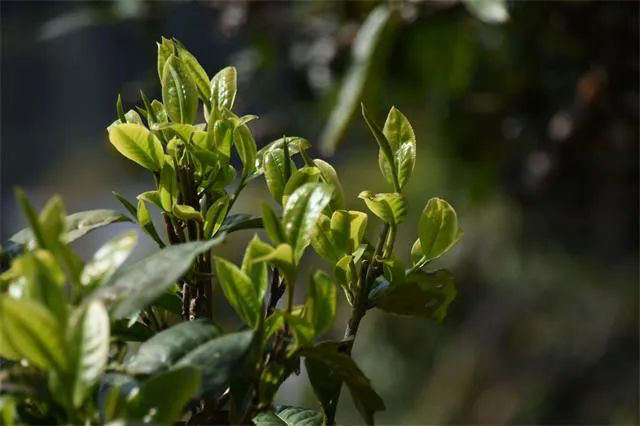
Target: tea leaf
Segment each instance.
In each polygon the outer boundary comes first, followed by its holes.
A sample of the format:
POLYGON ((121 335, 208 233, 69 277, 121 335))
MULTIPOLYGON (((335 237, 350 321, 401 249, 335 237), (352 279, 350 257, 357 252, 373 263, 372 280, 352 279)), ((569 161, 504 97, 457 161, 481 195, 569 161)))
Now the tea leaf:
POLYGON ((172 212, 173 206, 176 202, 178 197, 178 185, 176 171, 173 159, 167 155, 160 174, 160 181, 158 187, 158 191, 163 209, 167 212, 172 212))
POLYGON ((249 327, 254 328, 258 325, 261 313, 262 302, 250 278, 232 263, 216 256, 215 261, 215 265, 217 277, 225 296, 236 312, 249 327))
POLYGON ((248 244, 244 255, 241 267, 242 271, 249 277, 255 289, 256 294, 259 301, 263 301, 267 291, 269 283, 268 271, 265 263, 254 260, 267 255, 274 249, 271 246, 261 241, 257 234, 256 234, 248 244))
POLYGON ((454 283, 452 274, 446 270, 439 270, 432 273, 427 273, 420 271, 415 272, 407 276, 404 280, 399 282, 395 281, 390 283, 385 280, 374 290, 370 296, 372 303, 377 307, 387 312, 400 315, 417 316, 441 322, 446 315, 448 306, 455 298, 457 293, 454 283))
POLYGON ((288 180, 284 188, 282 198, 282 204, 286 205, 289 198, 292 193, 301 186, 306 183, 318 182, 320 176, 320 172, 318 168, 312 167, 303 167, 292 174, 288 180))
POLYGON ((257 151, 257 147, 254 139, 250 131, 246 125, 237 126, 234 131, 233 141, 243 166, 242 174, 243 178, 250 176, 255 170, 255 163, 257 151))
POLYGON ((298 407, 279 407, 273 412, 269 411, 258 414, 252 420, 253 424, 257 426, 322 426, 323 422, 323 418, 322 414, 316 411, 306 409, 298 407))
POLYGON ((333 188, 332 198, 330 203, 332 210, 344 209, 344 197, 343 190, 336 171, 330 164, 320 159, 313 160, 315 165, 320 171, 323 181, 328 184, 333 188))
POLYGON ((206 213, 204 225, 204 236, 208 239, 215 235, 217 231, 221 228, 225 219, 229 205, 229 197, 225 195, 225 196, 218 198, 209 208, 206 213))
POLYGON ((144 127, 138 124, 125 123, 116 126, 109 131, 109 139, 112 144, 122 155, 148 169, 154 171, 158 171, 162 168, 164 151, 160 142, 155 136, 144 127))
POLYGON ((162 93, 163 103, 169 116, 173 122, 179 123, 192 124, 196 118, 198 103, 198 98, 197 89, 195 83, 191 80, 189 71, 182 60, 172 54, 166 61, 163 71, 162 80, 162 93))
POLYGON ((89 392, 102 376, 108 360, 110 331, 108 314, 103 304, 99 301, 90 301, 73 319, 68 328, 70 336, 70 347, 73 352, 72 360, 74 381, 72 401, 75 407, 80 407, 87 397, 89 392))
POLYGON ((284 229, 279 219, 276 215, 272 208, 266 203, 261 203, 261 209, 264 227, 267 234, 273 243, 277 245, 284 243, 287 239, 284 229))
POLYGON ((175 367, 184 366, 192 366, 197 368, 201 371, 202 377, 202 391, 214 393, 220 392, 226 388, 235 368, 240 365, 247 354, 255 334, 251 331, 240 332, 227 334, 213 339, 188 353, 177 362, 175 367))
POLYGON ((369 380, 350 357, 338 350, 338 345, 329 341, 310 348, 304 348, 301 353, 305 358, 305 363, 313 389, 325 408, 334 402, 326 399, 330 395, 336 395, 329 392, 327 388, 332 391, 340 381, 344 382, 349 389, 357 409, 367 424, 371 426, 374 422, 374 413, 385 409, 384 402, 372 388, 369 380))
POLYGON ((86 286, 90 286, 107 281, 127 258, 137 243, 137 235, 135 231, 128 231, 116 237, 105 244, 97 250, 93 257, 85 266, 81 275, 81 283, 86 286))
POLYGON ((209 78, 206 72, 195 57, 191 53, 181 46, 177 45, 178 56, 184 65, 185 68, 189 74, 191 80, 195 83, 199 96, 205 103, 209 104, 210 87, 209 78))
POLYGON ((185 221, 192 220, 200 222, 204 222, 202 214, 191 206, 182 204, 175 204, 172 211, 175 216, 185 221))
POLYGON ((456 213, 452 206, 444 200, 437 198, 432 198, 427 203, 420 218, 418 231, 422 252, 427 261, 432 260, 440 256, 450 249, 462 237, 462 232, 459 228, 456 213))
POLYGON ((405 219, 407 211, 407 207, 405 199, 400 193, 381 193, 375 194, 369 191, 363 191, 357 196, 364 200, 368 208, 377 216, 384 221, 392 225, 396 225, 400 223, 405 219))
POLYGON ((323 210, 329 202, 331 198, 332 188, 326 184, 316 183, 306 183, 295 190, 289 198, 284 209, 282 222, 287 240, 292 247, 294 252, 294 257, 296 262, 300 259, 306 247, 309 243, 316 224, 323 210))
POLYGON ((116 319, 123 318, 147 306, 170 287, 190 268, 191 264, 197 255, 204 252, 221 243, 224 239, 224 233, 211 240, 186 243, 169 246, 142 260, 130 266, 116 272, 110 281, 94 293, 94 297, 110 302, 111 317, 116 319))
POLYGON ((3 339, 8 339, 1 345, 9 347, 16 353, 25 358, 36 366, 45 370, 64 371, 67 366, 67 359, 65 351, 63 334, 58 321, 49 310, 39 303, 28 299, 14 299, 2 294, 0 298, 0 325, 3 339))
POLYGON ((153 376, 142 384, 132 398, 128 400, 126 409, 127 413, 126 417, 131 420, 136 420, 140 423, 161 424, 172 424, 178 420, 187 403, 201 392, 201 379, 199 369, 188 366, 184 366, 153 376))
POLYGON ((326 273, 322 271, 317 271, 313 276, 310 283, 304 310, 304 316, 307 321, 313 325, 316 337, 322 335, 330 329, 335 315, 336 305, 336 288, 334 284, 326 273))
POLYGON ((400 187, 397 174, 392 147, 385 135, 375 122, 370 118, 364 104, 361 105, 362 110, 362 114, 366 123, 379 146, 381 153, 385 160, 385 162, 381 164, 381 171, 385 178, 390 179, 395 191, 400 192, 400 187))
POLYGON ((217 109, 225 108, 231 111, 235 100, 237 89, 237 73, 235 67, 226 67, 219 71, 212 79, 210 85, 210 92, 212 108, 217 109))
POLYGON ((194 321, 182 322, 156 334, 148 340, 141 344, 137 352, 126 364, 126 370, 128 374, 137 375, 149 375, 169 368, 187 354, 202 345, 219 336, 222 332, 218 327, 205 320, 200 319, 194 321))

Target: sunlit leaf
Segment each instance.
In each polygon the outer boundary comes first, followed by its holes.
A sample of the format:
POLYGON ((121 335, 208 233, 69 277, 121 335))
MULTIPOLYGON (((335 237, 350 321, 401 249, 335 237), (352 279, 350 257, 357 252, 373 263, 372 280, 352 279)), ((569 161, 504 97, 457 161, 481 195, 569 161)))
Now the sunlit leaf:
POLYGON ((198 102, 198 92, 195 84, 191 79, 189 71, 181 59, 172 54, 166 61, 164 67, 162 77, 162 93, 163 103, 169 116, 173 122, 191 124, 195 121, 197 112, 198 102))
POLYGON ((462 236, 462 232, 459 227, 456 213, 452 206, 444 200, 437 198, 432 198, 427 203, 420 218, 418 231, 422 252, 427 261, 434 259, 440 256, 450 249, 462 236))
POLYGON ((368 208, 377 216, 384 221, 392 225, 396 225, 400 223, 405 219, 407 211, 406 201, 403 195, 399 193, 381 193, 375 194, 370 191, 363 191, 357 196, 364 200, 368 208))
POLYGON ((159 171, 162 166, 164 153, 161 142, 148 130, 144 126, 137 124, 126 123, 113 127, 109 132, 109 139, 112 144, 122 155, 135 162, 147 169, 155 171, 159 171))

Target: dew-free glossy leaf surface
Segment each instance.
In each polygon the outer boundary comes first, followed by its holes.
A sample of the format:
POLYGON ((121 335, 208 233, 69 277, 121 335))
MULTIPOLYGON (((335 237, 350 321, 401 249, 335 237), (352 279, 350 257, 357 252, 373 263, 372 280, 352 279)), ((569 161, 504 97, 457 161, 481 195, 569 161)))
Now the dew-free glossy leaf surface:
POLYGON ((105 286, 98 290, 94 296, 109 302, 112 317, 117 319, 125 317, 145 307, 164 292, 189 269, 193 261, 197 255, 204 252, 221 243, 224 238, 224 233, 211 240, 179 244, 168 247, 126 268, 119 270, 105 286))
POLYGON ((462 236, 462 231, 459 229, 456 212, 450 204, 444 200, 439 198, 432 198, 427 203, 420 218, 418 231, 422 252, 427 260, 431 260, 440 256, 450 249, 462 236))
POLYGON ((158 333, 140 345, 138 351, 127 364, 126 371, 133 375, 145 375, 169 368, 180 359, 194 349, 219 336, 221 332, 218 327, 204 320, 196 320, 180 323, 158 333))
POLYGON ((113 127, 109 132, 109 139, 111 143, 122 155, 147 169, 154 171, 158 171, 162 167, 164 151, 160 142, 152 133, 140 124, 126 123, 113 127))

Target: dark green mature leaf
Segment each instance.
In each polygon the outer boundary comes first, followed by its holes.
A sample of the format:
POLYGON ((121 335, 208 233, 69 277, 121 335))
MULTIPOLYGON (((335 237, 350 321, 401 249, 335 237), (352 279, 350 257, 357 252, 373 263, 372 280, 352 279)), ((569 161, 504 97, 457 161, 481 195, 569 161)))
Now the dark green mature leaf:
POLYGON ((219 328, 211 323, 204 320, 193 321, 180 323, 156 334, 141 345, 137 352, 126 365, 127 374, 138 375, 149 375, 169 368, 183 357, 200 346, 219 336, 221 332, 219 328))
POLYGON ((381 63, 380 59, 387 50, 388 43, 391 39, 390 34, 397 19, 393 19, 395 12, 385 4, 381 4, 370 12, 366 20, 360 28, 352 45, 352 61, 345 79, 341 86, 338 98, 321 136, 321 150, 326 155, 332 155, 340 141, 346 132, 352 119, 356 113, 358 104, 362 99, 366 88, 372 81, 373 76, 378 75, 374 71, 376 63, 381 63))
POLYGON ((385 280, 376 288, 372 292, 370 297, 373 304, 384 311, 395 314, 417 316, 427 318, 440 323, 446 315, 448 306, 455 298, 457 293, 452 274, 446 270, 439 270, 432 273, 427 273, 420 271, 415 272, 407 276, 404 281, 390 283, 385 280))
POLYGON ((317 337, 325 333, 331 328, 335 314, 336 308, 336 287, 328 275, 323 271, 317 271, 313 276, 310 283, 304 308, 304 318, 313 325, 315 337, 317 337))
POLYGON ((449 250, 462 236, 462 232, 459 228, 457 219, 457 215, 453 207, 443 199, 437 198, 432 198, 427 203, 420 218, 418 230, 418 234, 423 255, 427 261, 437 258, 449 250))
POLYGON ((231 111, 235 100, 237 89, 237 72, 235 67, 230 66, 222 69, 213 77, 210 83, 210 91, 212 108, 220 109, 225 108, 231 111))
POLYGON ((256 288, 247 274, 238 268, 232 263, 216 256, 215 263, 217 277, 225 296, 236 312, 249 327, 254 328, 259 324, 262 307, 262 302, 256 288))
POLYGON ((259 414, 252 419, 254 425, 259 426, 321 426, 323 423, 323 417, 320 412, 298 407, 293 407, 283 406, 277 408, 272 412, 264 412, 259 414))
POLYGON ((296 262, 300 259, 306 247, 309 243, 316 224, 323 210, 327 205, 331 199, 332 188, 328 185, 319 183, 307 183, 295 190, 288 200, 284 209, 282 222, 287 240, 293 248, 294 254, 294 258, 296 262))
POLYGON ((154 171, 159 171, 162 166, 164 153, 161 142, 148 130, 142 125, 130 123, 126 123, 115 126, 109 130, 109 139, 111 143, 122 155, 147 169, 154 171))
POLYGON ((327 399, 330 390, 335 389, 337 380, 344 382, 349 389, 356 407, 368 425, 372 425, 374 421, 374 413, 385 409, 384 402, 371 386, 370 382, 356 364, 351 357, 339 351, 339 347, 337 343, 327 342, 318 345, 312 348, 305 348, 300 352, 305 358, 305 364, 309 373, 309 377, 315 392, 324 407, 328 406, 332 401, 327 399))
POLYGON ((199 369, 189 366, 185 366, 167 371, 152 377, 141 385, 137 393, 127 402, 126 417, 130 420, 136 420, 140 423, 159 424, 170 425, 178 420, 187 403, 201 392, 201 379, 199 369))
POLYGON ((179 123, 192 124, 196 118, 198 103, 198 94, 196 86, 190 77, 190 73, 182 60, 175 55, 171 55, 166 61, 164 66, 162 78, 162 93, 163 103, 169 116, 173 122, 179 123))
POLYGON ((197 255, 204 252, 221 243, 224 239, 225 234, 221 234, 212 240, 186 243, 170 246, 126 268, 119 270, 108 283, 97 291, 93 296, 108 301, 111 305, 111 316, 116 319, 125 317, 145 307, 164 292, 190 268, 191 264, 197 255))
POLYGON ((74 380, 73 385, 72 400, 75 407, 80 407, 87 397, 92 387, 98 382, 104 371, 108 360, 110 331, 109 319, 105 306, 99 301, 91 301, 82 308, 72 320, 69 325, 67 332, 69 336, 69 346, 73 354, 71 358, 72 370, 74 380))
POLYGON ((185 365, 189 365, 198 368, 202 373, 202 391, 207 392, 216 393, 221 391, 227 386, 235 367, 241 364, 251 345, 254 335, 253 331, 244 331, 240 332, 227 334, 209 341, 190 352, 183 357, 176 363, 176 367, 185 365))
POLYGON ((58 319, 40 303, 27 299, 15 299, 2 295, 0 299, 0 327, 2 331, 0 335, 4 340, 0 345, 3 355, 9 356, 13 354, 18 354, 33 364, 45 370, 63 371, 67 368, 68 361, 65 353, 64 338, 58 319))
POLYGON ((220 232, 224 232, 229 233, 241 230, 263 228, 263 222, 261 217, 247 214, 239 213, 241 214, 236 214, 228 215, 223 222, 220 232))
MULTIPOLYGON (((117 222, 130 221, 127 217, 116 211, 103 209, 92 210, 74 213, 66 217, 66 231, 62 238, 64 242, 69 243, 83 236, 93 230, 106 225, 117 222)), ((17 244, 25 245, 29 245, 33 244, 34 238, 31 228, 26 228, 10 237, 10 241, 17 244)))
POLYGON ((392 225, 397 225, 405 219, 407 211, 407 206, 406 201, 403 195, 399 193, 381 193, 375 194, 370 191, 363 191, 357 196, 364 200, 368 208, 382 220, 392 225))

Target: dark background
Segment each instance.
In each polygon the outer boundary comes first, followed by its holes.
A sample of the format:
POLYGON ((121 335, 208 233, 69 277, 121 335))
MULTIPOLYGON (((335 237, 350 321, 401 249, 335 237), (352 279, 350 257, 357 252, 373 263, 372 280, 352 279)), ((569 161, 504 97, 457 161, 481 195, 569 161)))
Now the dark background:
MULTIPOLYGON (((392 3, 402 17, 383 38, 364 98, 380 124, 391 104, 399 107, 413 123, 418 140, 418 165, 407 190, 412 211, 399 233, 398 254, 407 260, 422 205, 431 196, 446 197, 456 208, 466 236, 457 248, 436 264, 453 269, 460 292, 443 324, 377 314, 366 316, 354 354, 388 406, 377 418, 384 424, 638 424, 638 68, 638 4, 634 2, 509 2, 509 20, 498 25, 478 19, 465 5, 453 2, 392 3)), ((159 98, 154 45, 161 35, 178 37, 197 57, 211 76, 224 65, 235 65, 240 75, 236 112, 260 115, 250 126, 260 147, 283 134, 305 136, 318 148, 323 128, 336 104, 340 85, 350 68, 350 49, 359 28, 377 2, 145 2, 126 0, 114 2, 1 2, 1 241, 24 225, 12 191, 20 185, 38 206, 55 193, 61 194, 70 212, 94 208, 119 208, 111 189, 131 197, 151 187, 146 173, 116 153, 107 140, 105 128, 115 117, 115 98, 120 92, 128 109, 138 102, 138 89, 159 98)), ((350 209, 366 209, 355 197, 361 189, 385 190, 377 165, 377 146, 359 117, 354 120, 331 160, 342 179, 350 209)), ((316 407, 305 375, 287 381, 280 394, 281 402, 316 407)), ((238 211, 257 212, 257 202, 268 197, 263 182, 255 181, 235 206, 238 211)), ((94 233, 76 246, 87 257, 103 240, 127 227, 119 225, 94 233)), ((359 422, 348 397, 340 405, 339 422, 359 422)), ((226 247, 223 256, 235 257, 249 234, 226 247)), ((136 258, 153 246, 143 237, 136 258)), ((343 303, 337 325, 348 313, 343 303)))

